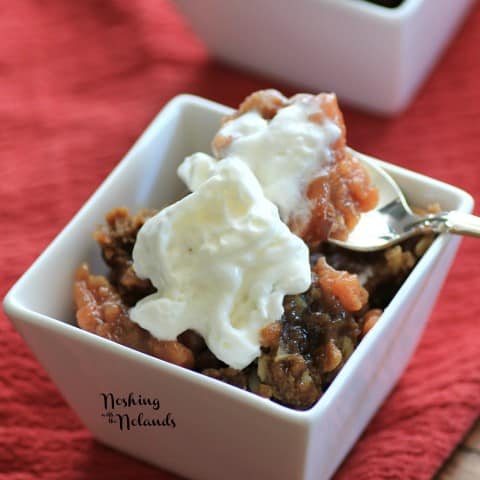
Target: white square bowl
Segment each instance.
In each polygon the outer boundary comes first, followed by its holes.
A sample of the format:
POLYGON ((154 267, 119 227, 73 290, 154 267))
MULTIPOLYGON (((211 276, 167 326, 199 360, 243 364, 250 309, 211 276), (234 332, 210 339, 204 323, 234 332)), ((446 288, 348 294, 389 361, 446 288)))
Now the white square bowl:
MULTIPOLYGON (((112 207, 125 205, 132 209, 158 206, 176 199, 184 190, 175 173, 176 167, 186 155, 196 151, 206 151, 222 116, 232 111, 228 108, 197 97, 182 95, 172 100, 155 119, 131 150, 81 210, 9 292, 4 301, 5 311, 67 400, 96 438, 114 448, 192 479, 212 480, 258 478, 281 480, 325 479, 334 472, 402 372, 417 342, 458 246, 459 238, 443 235, 438 237, 403 285, 375 327, 360 344, 328 390, 314 407, 307 411, 296 411, 215 380, 146 355, 75 327, 72 288, 74 270, 84 260, 90 261, 93 272, 105 272, 98 249, 90 233, 112 207), (115 414, 167 420, 165 426, 121 426, 115 414), (144 405, 107 405, 103 399, 111 393, 115 398, 158 399, 159 409, 144 405)), ((474 203, 468 194, 456 188, 388 164, 382 164, 396 178, 413 204, 421 205, 440 199, 445 208, 470 212, 474 203)))
POLYGON ((214 56, 224 61, 289 83, 298 89, 313 91, 335 91, 343 103, 350 103, 365 109, 388 115, 400 113, 406 107, 475 0, 404 0, 399 7, 389 8, 359 0, 174 0, 180 10, 214 56))

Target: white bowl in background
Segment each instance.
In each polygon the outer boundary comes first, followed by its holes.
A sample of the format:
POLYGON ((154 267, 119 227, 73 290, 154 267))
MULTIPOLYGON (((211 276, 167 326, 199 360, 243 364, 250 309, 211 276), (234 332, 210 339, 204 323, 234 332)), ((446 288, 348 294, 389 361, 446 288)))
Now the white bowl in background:
POLYGON ((305 89, 311 92, 335 91, 342 101, 382 114, 397 114, 406 107, 475 0, 404 0, 399 7, 389 8, 359 0, 174 0, 180 10, 214 56, 228 63, 287 82, 298 89, 305 89))
MULTIPOLYGON (((97 439, 112 447, 153 464, 192 479, 211 480, 258 478, 281 480, 325 480, 335 471, 402 372, 419 338, 459 244, 459 238, 447 235, 439 236, 412 272, 375 327, 360 344, 325 394, 311 410, 296 411, 221 382, 141 353, 75 327, 72 288, 74 271, 81 262, 88 260, 94 272, 106 272, 98 249, 90 233, 112 207, 125 205, 134 211, 143 207, 157 207, 178 198, 185 190, 174 171, 184 157, 196 151, 210 152, 209 145, 223 115, 232 111, 226 107, 191 95, 182 95, 172 100, 156 118, 126 156, 68 225, 12 288, 4 300, 5 311, 71 406, 97 439), (145 418, 164 418, 166 426, 120 428, 117 414, 136 418, 141 412, 145 418), (146 405, 128 405, 129 393, 134 400, 158 399, 159 409, 146 405), (110 405, 111 395, 125 399, 126 404, 110 405)), ((456 188, 388 164, 381 164, 396 178, 412 203, 422 205, 441 199, 444 208, 471 212, 473 201, 468 194, 456 188)))

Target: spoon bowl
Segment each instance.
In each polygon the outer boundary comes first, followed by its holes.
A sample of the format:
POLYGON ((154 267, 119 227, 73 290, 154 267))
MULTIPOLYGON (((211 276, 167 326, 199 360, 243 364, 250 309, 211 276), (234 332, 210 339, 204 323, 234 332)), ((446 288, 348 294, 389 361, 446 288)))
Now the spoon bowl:
POLYGON ((433 214, 419 215, 413 212, 406 200, 401 189, 393 179, 379 164, 378 160, 361 153, 350 150, 369 173, 373 185, 377 186, 379 193, 379 200, 376 208, 361 215, 357 224, 345 240, 329 239, 329 242, 347 249, 366 252, 384 249, 399 243, 413 236, 424 233, 450 233, 480 237, 480 217, 457 211, 446 211, 433 214))

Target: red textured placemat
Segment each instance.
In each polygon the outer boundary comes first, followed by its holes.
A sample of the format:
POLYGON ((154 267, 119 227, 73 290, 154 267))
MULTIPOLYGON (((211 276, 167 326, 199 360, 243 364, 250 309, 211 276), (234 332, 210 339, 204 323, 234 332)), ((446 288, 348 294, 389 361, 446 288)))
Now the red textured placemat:
MULTIPOLYGON (((0 298, 68 221, 118 161, 164 103, 178 93, 191 92, 234 106, 253 89, 283 86, 214 63, 169 3, 161 0, 87 0, 67 2, 63 0, 19 0, 2 3, 0 11, 0 221, 0 298)), ((428 479, 433 475, 480 412, 480 246, 479 241, 465 239, 419 347, 406 372, 338 472, 337 479, 395 478, 428 479)), ((344 107, 352 147, 462 187, 480 201, 480 10, 477 6, 410 108, 400 118, 385 120, 344 107)), ((0 478, 9 480, 56 479, 106 479, 115 478, 172 479, 176 477, 108 449, 94 441, 59 394, 2 312, 0 322, 0 478)), ((290 86, 284 93, 293 94, 296 88, 290 86)))

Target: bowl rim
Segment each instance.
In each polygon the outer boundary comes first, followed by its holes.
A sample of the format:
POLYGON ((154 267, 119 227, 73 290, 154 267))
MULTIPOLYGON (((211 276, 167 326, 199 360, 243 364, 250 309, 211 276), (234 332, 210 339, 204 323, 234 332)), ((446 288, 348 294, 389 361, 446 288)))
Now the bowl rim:
POLYGON ((389 7, 368 1, 360 0, 316 0, 317 3, 325 5, 336 10, 372 20, 380 20, 391 25, 396 24, 401 24, 411 17, 413 17, 427 0, 403 0, 401 4, 395 7, 389 7))

